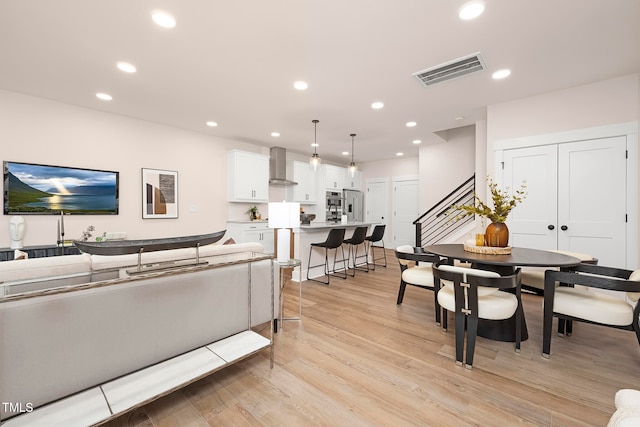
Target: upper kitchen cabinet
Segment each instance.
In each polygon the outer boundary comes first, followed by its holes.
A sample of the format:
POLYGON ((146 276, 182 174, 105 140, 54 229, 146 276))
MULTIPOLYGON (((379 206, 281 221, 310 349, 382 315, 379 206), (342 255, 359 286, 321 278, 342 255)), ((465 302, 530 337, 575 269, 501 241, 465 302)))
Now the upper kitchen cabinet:
POLYGON ((340 191, 345 187, 346 169, 341 167, 330 165, 323 165, 322 167, 324 171, 325 183, 325 187, 327 190, 340 191))
POLYGON ((317 204, 317 183, 316 178, 317 174, 311 169, 308 162, 292 161, 287 164, 287 174, 299 184, 287 187, 287 199, 302 204, 317 204))
POLYGON ((269 198, 269 156, 256 153, 233 150, 229 150, 227 156, 227 175, 228 201, 233 202, 268 202, 269 198))
POLYGON ((349 189, 357 190, 361 190, 361 180, 362 182, 361 176, 362 176, 360 171, 356 171, 353 177, 352 178, 350 174, 349 173, 347 168, 347 172, 345 174, 345 184, 344 188, 349 189))

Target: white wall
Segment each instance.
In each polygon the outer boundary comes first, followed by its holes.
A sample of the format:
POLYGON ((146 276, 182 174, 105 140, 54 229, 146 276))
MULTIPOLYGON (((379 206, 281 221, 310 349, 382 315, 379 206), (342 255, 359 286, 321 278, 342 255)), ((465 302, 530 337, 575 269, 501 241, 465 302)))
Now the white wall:
MULTIPOLYGON (((419 155, 420 197, 420 211, 423 213, 441 200, 453 190, 474 174, 476 170, 475 148, 476 140, 475 125, 452 129, 438 134, 446 141, 439 143, 427 145, 420 148, 419 155)), ((482 182, 483 176, 476 177, 478 183, 482 182)))
POLYGON ((498 140, 553 133, 636 121, 640 120, 639 80, 640 73, 617 78, 522 99, 506 103, 490 105, 487 110, 487 169, 490 173, 494 170, 493 145, 498 140))
MULTIPOLYGON (((539 135, 545 135, 568 131, 631 123, 640 124, 640 73, 621 77, 505 103, 488 106, 487 115, 487 134, 486 157, 487 171, 491 172, 495 169, 494 146, 497 140, 504 146, 506 140, 539 135)), ((635 212, 630 212, 630 217, 639 218, 638 212, 640 208, 636 203, 635 212)), ((636 151, 638 142, 636 138, 636 151)))
MULTIPOLYGON (((129 239, 200 234, 225 229, 228 212, 226 197, 226 151, 231 148, 240 148, 249 151, 261 151, 258 147, 148 122, 137 120, 0 90, 0 104, 1 160, 47 164, 118 171, 120 175, 120 191, 119 216, 76 215, 65 218, 65 238, 76 239, 90 224, 96 227, 95 237, 106 231, 127 231, 129 239), (142 219, 141 206, 141 171, 142 167, 178 171, 179 219, 142 219)), ((57 217, 45 215, 24 215, 26 223, 24 246, 56 244, 57 217)), ((8 225, 10 216, 4 214, 0 220, 0 247, 9 247, 8 225)))

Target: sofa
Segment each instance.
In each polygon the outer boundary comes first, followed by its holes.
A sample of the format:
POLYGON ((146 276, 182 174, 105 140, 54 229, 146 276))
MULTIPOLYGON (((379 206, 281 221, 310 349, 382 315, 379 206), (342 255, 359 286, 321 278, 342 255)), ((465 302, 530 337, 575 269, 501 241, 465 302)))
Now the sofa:
MULTIPOLYGON (((263 253, 263 246, 258 243, 214 244, 198 248, 200 263, 209 262, 209 268, 180 267, 172 272, 170 266, 196 259, 196 248, 188 248, 145 253, 141 257, 144 268, 158 266, 166 269, 155 273, 137 274, 138 255, 103 256, 84 254, 0 262, 0 401, 11 403, 0 407, 0 423, 20 425, 21 413, 35 411, 49 404, 139 371, 183 356, 218 341, 271 321, 278 310, 278 269, 273 267, 270 255, 250 264, 242 263, 213 267, 224 257, 252 252, 263 253), (249 277, 252 282, 249 296, 249 277)), ((92 407, 88 401, 81 404, 81 408, 92 407)))
POLYGON ((607 427, 635 427, 640 425, 640 391, 633 389, 621 389, 616 392, 615 399, 615 404, 616 410, 609 421, 607 427))

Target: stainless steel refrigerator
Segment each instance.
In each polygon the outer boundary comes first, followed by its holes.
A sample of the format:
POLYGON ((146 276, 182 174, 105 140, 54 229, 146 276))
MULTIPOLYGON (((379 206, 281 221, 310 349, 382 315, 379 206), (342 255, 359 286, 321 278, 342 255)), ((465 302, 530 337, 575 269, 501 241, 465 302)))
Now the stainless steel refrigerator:
POLYGON ((363 192, 357 190, 345 189, 343 191, 343 214, 347 216, 347 222, 360 222, 364 221, 364 197, 363 192))

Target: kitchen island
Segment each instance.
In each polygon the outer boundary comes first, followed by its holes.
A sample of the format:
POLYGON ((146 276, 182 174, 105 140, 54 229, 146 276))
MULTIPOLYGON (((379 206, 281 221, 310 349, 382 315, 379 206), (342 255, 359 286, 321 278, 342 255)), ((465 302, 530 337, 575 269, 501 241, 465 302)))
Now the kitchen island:
MULTIPOLYGON (((302 225, 293 229, 294 235, 294 258, 302 261, 301 267, 297 267, 293 277, 302 277, 302 280, 306 280, 309 258, 309 251, 312 243, 322 242, 325 241, 330 230, 334 228, 345 228, 345 240, 351 237, 356 227, 365 226, 370 227, 378 223, 370 222, 350 222, 346 223, 334 222, 316 222, 312 221, 310 225, 302 225)), ((324 251, 314 247, 313 262, 323 259, 324 255, 324 251)), ((315 268, 311 273, 311 277, 318 277, 322 276, 321 268, 315 268)), ((345 248, 345 258, 347 255, 347 248, 345 248)), ((372 229, 370 228, 367 234, 371 233, 372 229)), ((339 250, 339 259, 342 253, 339 250)))

